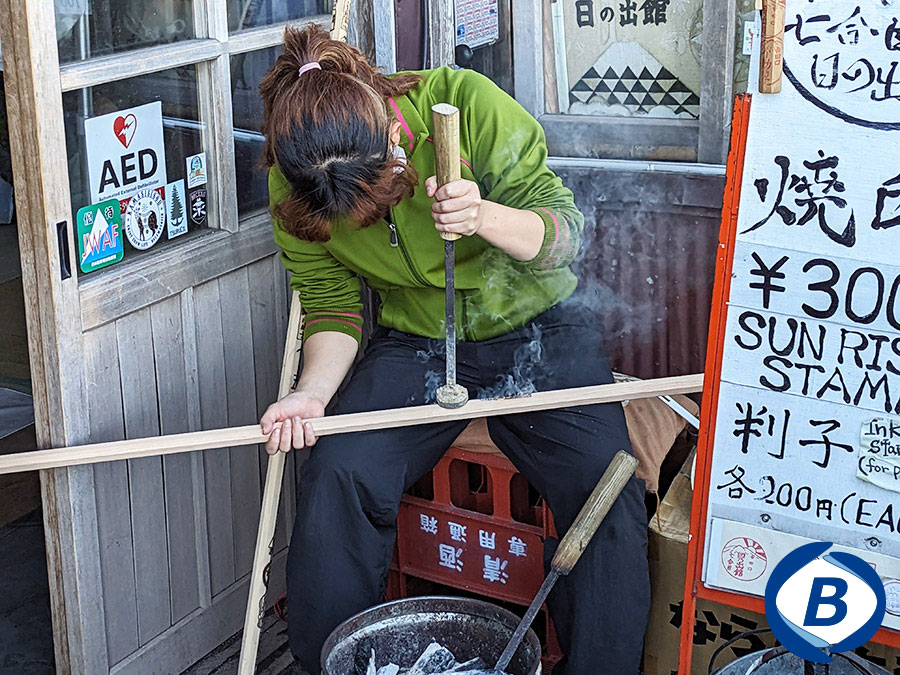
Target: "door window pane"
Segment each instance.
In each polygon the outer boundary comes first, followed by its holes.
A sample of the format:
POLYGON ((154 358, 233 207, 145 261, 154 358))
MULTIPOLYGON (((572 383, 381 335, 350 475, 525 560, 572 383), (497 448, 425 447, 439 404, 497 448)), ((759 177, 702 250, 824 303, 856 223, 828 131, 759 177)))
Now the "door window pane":
POLYGON ((281 46, 232 56, 231 63, 235 149, 238 192, 238 207, 240 216, 266 208, 268 204, 267 173, 259 167, 264 137, 261 132, 263 117, 262 103, 258 92, 259 82, 281 52, 281 46))
POLYGON ((78 245, 80 273, 92 272, 122 259, 154 251, 207 225, 207 177, 201 137, 202 126, 199 121, 196 66, 179 68, 65 93, 63 99, 73 217, 78 245))
POLYGON ((551 50, 549 63, 556 63, 556 84, 560 111, 572 114, 693 119, 699 118, 700 90, 700 56, 703 0, 685 0, 677 3, 670 0, 557 0, 553 5, 555 54, 551 50))
POLYGON ((56 12, 56 29, 60 63, 66 63, 85 60, 89 58, 127 51, 138 48, 172 43, 194 37, 193 23, 192 0, 54 0, 56 12))
POLYGON ((330 13, 332 8, 332 0, 228 0, 229 31, 235 32, 246 29, 330 13))

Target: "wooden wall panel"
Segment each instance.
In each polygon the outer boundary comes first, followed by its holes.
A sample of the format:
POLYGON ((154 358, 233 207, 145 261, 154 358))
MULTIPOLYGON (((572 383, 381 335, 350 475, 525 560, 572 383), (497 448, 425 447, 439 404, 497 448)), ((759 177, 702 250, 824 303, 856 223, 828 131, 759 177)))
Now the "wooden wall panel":
MULTIPOLYGON (((93 466, 102 589, 107 637, 106 652, 112 673, 181 672, 199 645, 210 649, 239 629, 259 515, 261 491, 266 459, 263 448, 238 448, 93 466)), ((277 257, 270 256, 150 305, 84 333, 85 371, 92 439, 107 440, 254 423, 276 396, 287 320, 286 278, 277 257)), ((271 580, 273 595, 284 590, 284 555, 294 511, 294 457, 290 458, 271 580)))
MULTIPOLYGON (((193 288, 201 425, 205 429, 227 426, 227 411, 223 328, 218 279, 193 288)), ((235 580, 234 541, 232 513, 231 459, 229 450, 223 449, 204 453, 203 462, 207 508, 208 547, 209 551, 211 590, 213 596, 225 589, 235 580)))
MULTIPOLYGON (((166 509, 163 484, 162 457, 148 457, 128 462, 132 526, 133 530, 139 642, 145 644, 171 626, 166 528, 166 509)), ((119 319, 116 324, 126 435, 132 438, 159 435, 159 415, 150 310, 144 309, 119 319)))
MULTIPOLYGON (((107 651, 110 664, 116 662, 138 647, 138 636, 135 588, 133 543, 130 514, 128 468, 126 462, 110 462, 93 465, 100 559, 101 581, 106 630, 107 651)), ((124 437, 124 421, 115 324, 109 324, 84 334, 85 376, 91 438, 98 441, 115 440, 124 437)))
MULTIPOLYGON (((251 321, 251 303, 247 268, 242 268, 219 278, 219 290, 222 309, 223 340, 226 380, 225 399, 229 426, 254 424, 258 419, 256 412, 256 389, 253 354, 253 333, 251 321)), ((251 571, 261 502, 260 473, 258 450, 246 447, 230 448, 232 480, 232 523, 234 539, 235 578, 240 578, 251 571)))
MULTIPOLYGON (((199 569, 196 543, 197 535, 194 514, 193 464, 191 454, 167 456, 163 458, 163 472, 165 489, 166 526, 170 591, 171 623, 176 623, 200 606, 199 585, 199 569)), ((185 350, 180 296, 175 296, 150 307, 158 395, 160 431, 166 434, 190 431, 185 350)))

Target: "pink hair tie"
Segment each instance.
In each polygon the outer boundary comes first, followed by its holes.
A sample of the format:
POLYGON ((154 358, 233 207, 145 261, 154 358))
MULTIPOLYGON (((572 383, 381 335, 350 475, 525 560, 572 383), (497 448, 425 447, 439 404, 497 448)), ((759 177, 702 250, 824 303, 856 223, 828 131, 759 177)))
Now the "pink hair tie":
POLYGON ((317 61, 313 61, 303 65, 299 68, 298 77, 303 75, 305 73, 315 69, 321 70, 321 64, 317 61))

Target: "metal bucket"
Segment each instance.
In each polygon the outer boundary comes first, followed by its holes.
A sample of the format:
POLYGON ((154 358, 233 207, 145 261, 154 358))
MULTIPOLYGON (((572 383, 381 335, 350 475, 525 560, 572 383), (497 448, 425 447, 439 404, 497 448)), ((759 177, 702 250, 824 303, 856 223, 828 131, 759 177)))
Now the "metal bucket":
POLYGON ((852 653, 834 654, 832 664, 811 664, 788 652, 782 647, 776 647, 744 656, 715 671, 712 675, 885 675, 890 675, 887 671, 871 663, 852 653))
MULTIPOLYGON (((491 666, 496 662, 518 624, 519 618, 509 611, 484 601, 457 597, 417 597, 386 603, 367 610, 349 619, 335 629, 324 644, 321 656, 322 675, 357 675, 357 658, 367 663, 370 650, 374 648, 379 666, 392 662, 403 667, 410 667, 432 642, 438 642, 451 651, 460 663, 480 656, 491 666)), ((507 670, 510 675, 540 675, 541 646, 534 630, 529 630, 507 670)))

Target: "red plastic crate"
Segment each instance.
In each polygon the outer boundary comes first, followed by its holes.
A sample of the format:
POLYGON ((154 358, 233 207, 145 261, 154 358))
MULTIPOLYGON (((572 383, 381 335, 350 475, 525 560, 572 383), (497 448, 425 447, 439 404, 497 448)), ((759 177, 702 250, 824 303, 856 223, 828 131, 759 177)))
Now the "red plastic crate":
MULTIPOLYGON (((528 606, 544 579, 543 540, 555 534, 549 509, 506 457, 467 451, 452 447, 429 475, 420 481, 402 498, 398 518, 397 546, 387 593, 389 599, 409 597, 408 580, 420 579, 505 602, 528 606)), ((544 673, 549 673, 562 656, 551 622, 545 613, 544 648, 544 673)))

